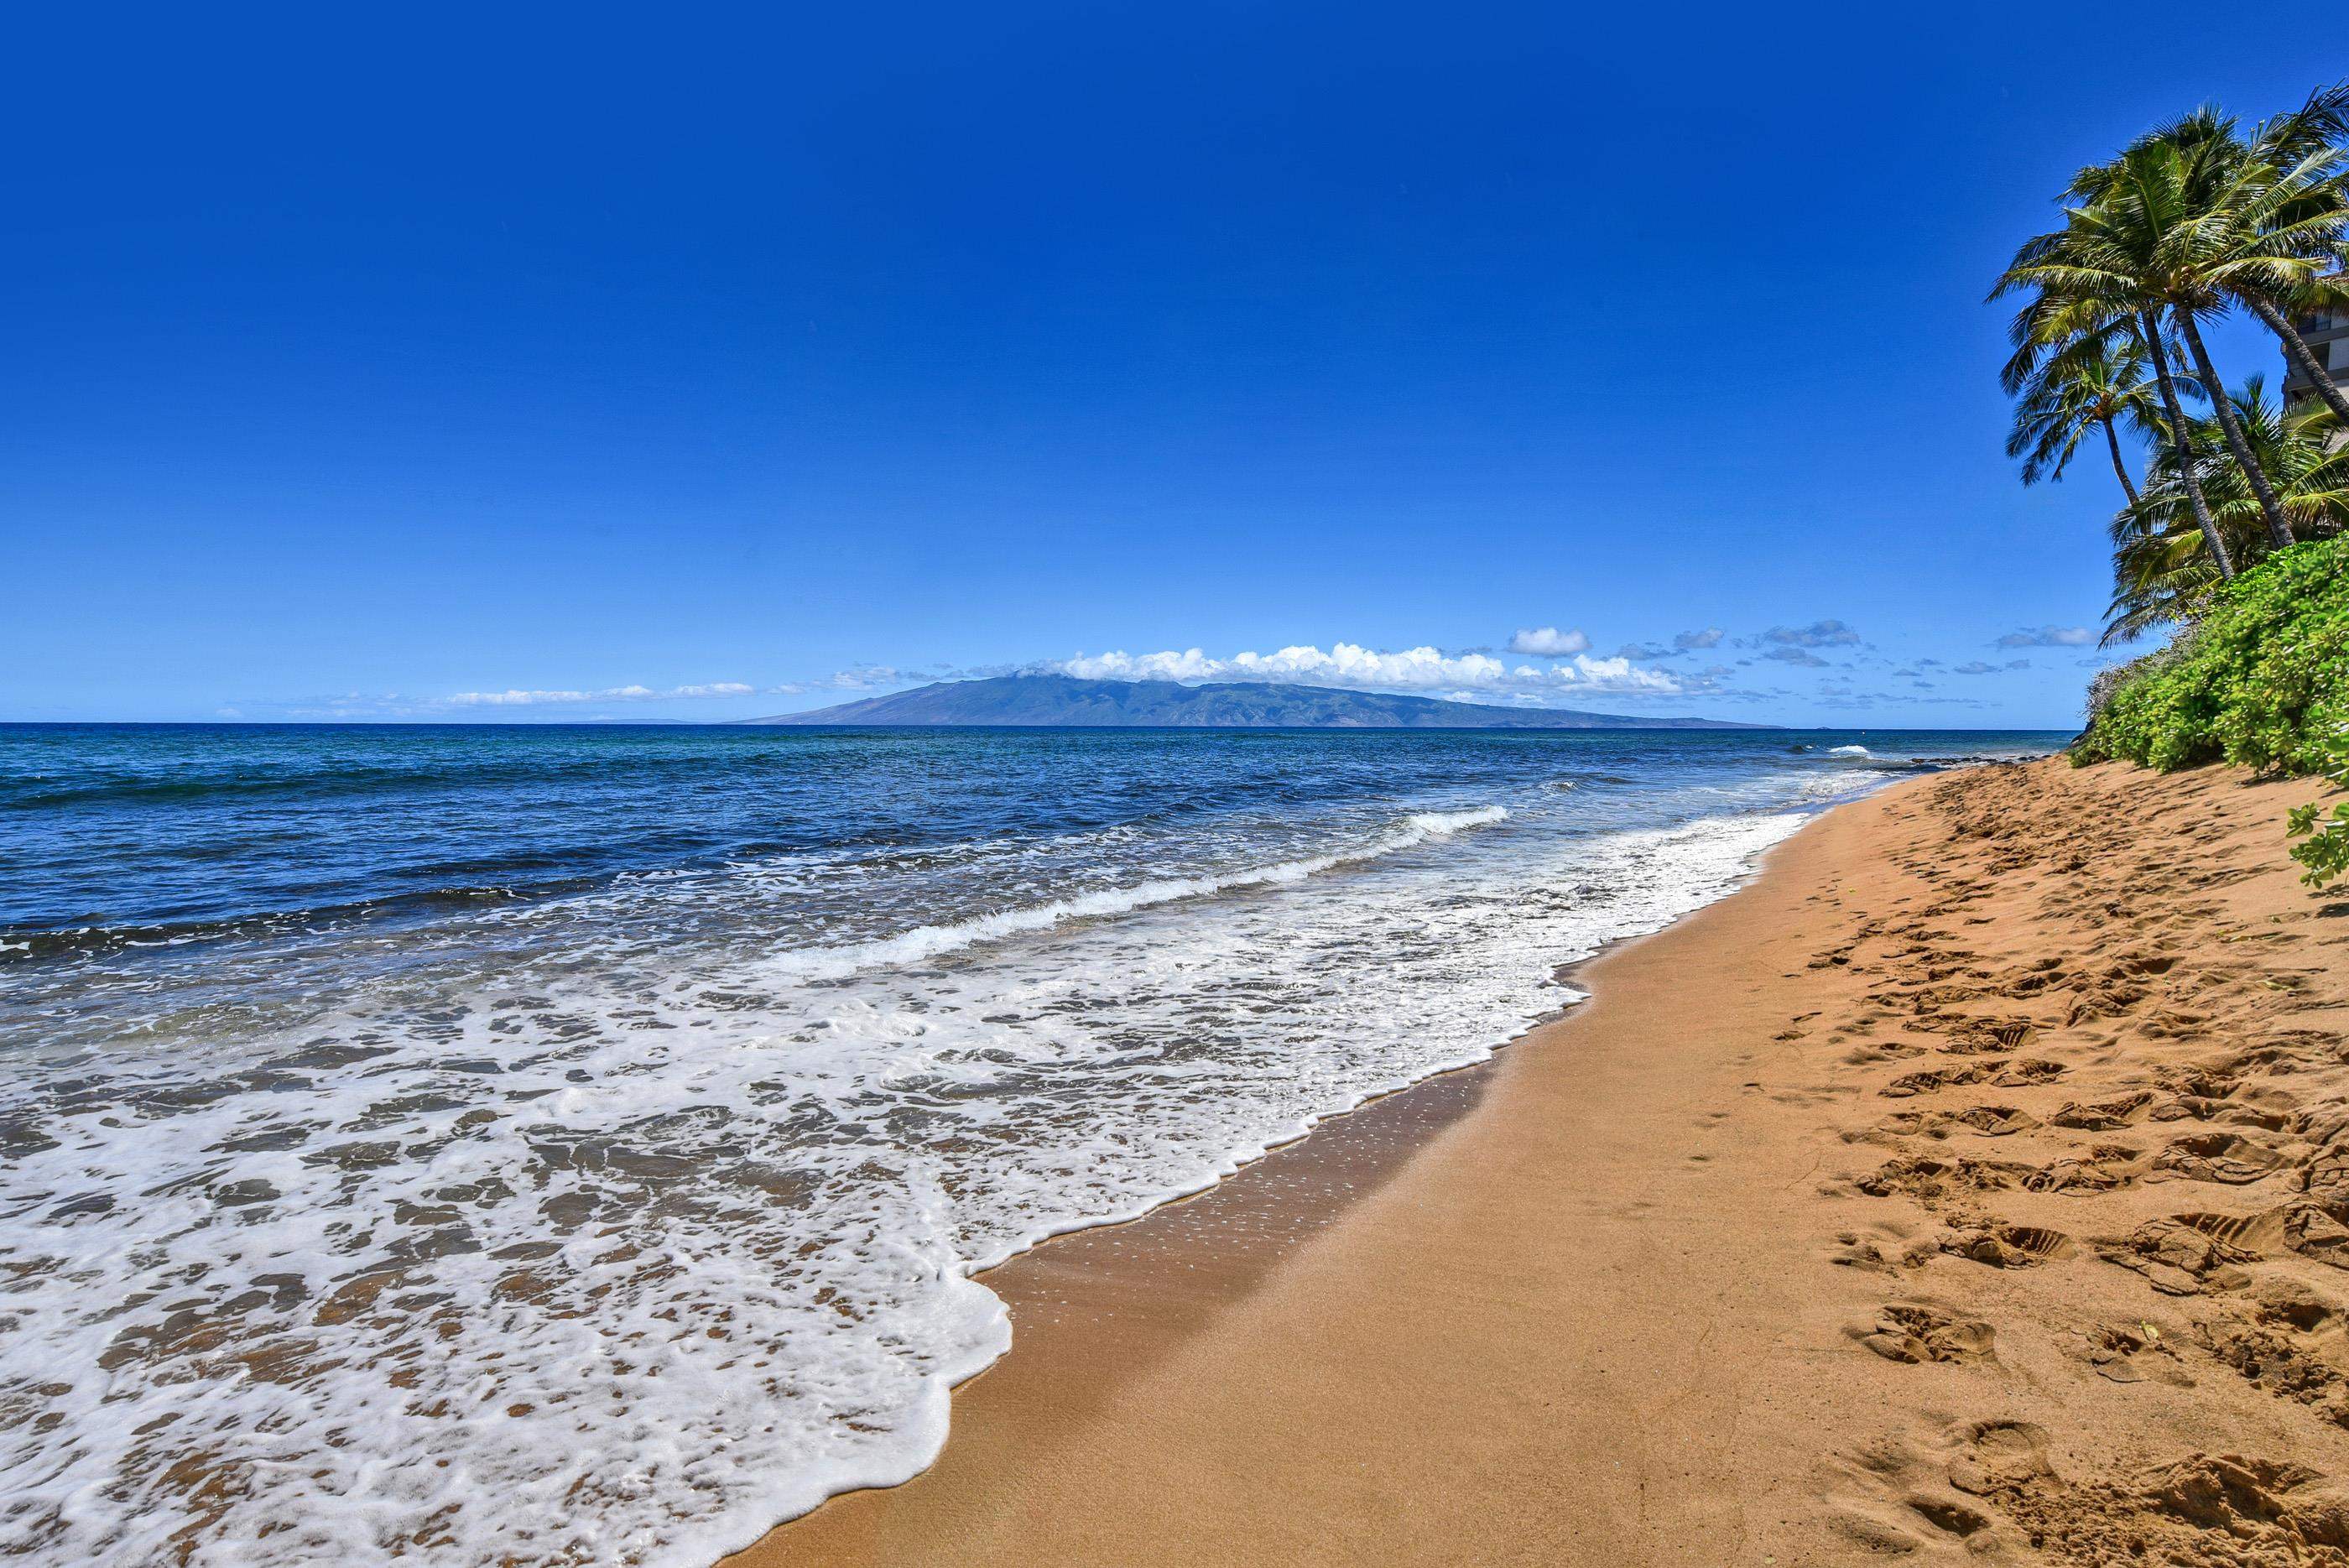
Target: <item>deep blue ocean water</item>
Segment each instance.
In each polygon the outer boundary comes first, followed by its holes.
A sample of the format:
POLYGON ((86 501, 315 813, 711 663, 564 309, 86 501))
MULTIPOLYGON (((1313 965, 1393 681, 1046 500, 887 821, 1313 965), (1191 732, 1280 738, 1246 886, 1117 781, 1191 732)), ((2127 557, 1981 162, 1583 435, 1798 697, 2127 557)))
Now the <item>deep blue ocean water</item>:
POLYGON ((903 1478, 944 1438, 947 1389, 1007 1343, 999 1303, 967 1274, 1052 1231, 1139 1212, 1370 1095, 1481 1056, 1568 1001, 1557 968, 1723 893, 1807 813, 1920 767, 2049 751, 2063 736, 1971 732, 872 732, 649 727, 0 726, 0 1548, 87 1562, 145 1563, 190 1529, 203 1562, 299 1563, 353 1543, 419 1561, 700 1562, 842 1487, 903 1478), (206 1491, 171 1465, 193 1452, 230 1485, 206 1491))

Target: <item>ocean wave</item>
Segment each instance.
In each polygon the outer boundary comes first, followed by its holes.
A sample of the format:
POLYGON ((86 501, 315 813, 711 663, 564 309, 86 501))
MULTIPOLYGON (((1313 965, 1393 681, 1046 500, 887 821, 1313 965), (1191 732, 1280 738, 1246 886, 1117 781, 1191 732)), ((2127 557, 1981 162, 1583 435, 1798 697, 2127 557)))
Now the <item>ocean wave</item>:
POLYGON ((553 898, 602 885, 603 877, 574 876, 534 881, 458 882, 369 898, 330 902, 181 921, 109 923, 93 919, 0 926, 0 964, 117 953, 150 949, 177 949, 202 943, 253 940, 295 932, 315 933, 363 922, 421 918, 502 905, 523 899, 553 898))
POLYGON ((1112 917, 1166 904, 1243 889, 1295 883, 1331 870, 1373 859, 1509 817, 1506 806, 1488 805, 1460 812, 1410 814, 1372 842, 1350 849, 1219 874, 1161 879, 998 911, 959 921, 918 928, 890 937, 833 948, 811 949, 779 955, 761 967, 766 977, 800 983, 838 980, 867 970, 916 964, 980 944, 1048 930, 1074 921, 1112 917))

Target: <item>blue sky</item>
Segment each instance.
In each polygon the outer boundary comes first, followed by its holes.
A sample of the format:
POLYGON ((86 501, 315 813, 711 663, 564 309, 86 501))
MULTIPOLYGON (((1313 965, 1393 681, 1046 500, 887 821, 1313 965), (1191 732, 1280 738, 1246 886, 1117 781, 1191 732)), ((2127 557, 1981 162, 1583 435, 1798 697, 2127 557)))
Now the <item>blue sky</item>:
MULTIPOLYGON (((1849 725, 2071 723, 2107 587, 2100 529, 2117 493, 2093 457, 2063 483, 2025 491, 2001 453, 2002 311, 1981 296, 2073 166, 2207 97, 2258 116, 2349 68, 2304 6, 2154 5, 2100 33, 1996 7, 1750 7, 1072 5, 658 11, 165 13, 26 26, 5 119, 19 160, 0 219, 0 542, 13 583, 0 627, 0 719, 712 719, 817 706, 926 674, 1032 666, 1316 678, 1605 709, 1849 725)), ((2276 369, 2269 342, 2240 324, 2213 337, 2229 373, 2276 369)))

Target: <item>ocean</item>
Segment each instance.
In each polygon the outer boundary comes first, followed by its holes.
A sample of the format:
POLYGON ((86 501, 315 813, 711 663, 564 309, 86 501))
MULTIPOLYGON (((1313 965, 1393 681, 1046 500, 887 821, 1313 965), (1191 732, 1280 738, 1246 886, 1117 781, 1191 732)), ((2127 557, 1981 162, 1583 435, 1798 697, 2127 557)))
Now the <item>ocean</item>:
POLYGON ((1059 1231, 1134 1216, 1380 1093, 1477 1059, 1577 999, 1559 968, 1723 895, 1811 813, 1920 768, 2049 752, 2064 736, 1971 732, 1537 732, 783 731, 709 727, 0 726, 0 1552, 81 1563, 703 1563, 837 1490, 913 1475, 945 1440, 950 1388, 1009 1345, 1006 1314, 974 1272, 1059 1231))

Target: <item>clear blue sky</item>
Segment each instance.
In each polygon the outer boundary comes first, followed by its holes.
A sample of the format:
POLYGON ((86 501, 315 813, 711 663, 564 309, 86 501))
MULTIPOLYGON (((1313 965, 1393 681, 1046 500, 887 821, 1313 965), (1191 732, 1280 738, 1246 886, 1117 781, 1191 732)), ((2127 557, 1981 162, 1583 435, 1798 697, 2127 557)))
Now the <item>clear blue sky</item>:
MULTIPOLYGON (((92 26, 19 17, 5 130, 16 156, 1 216, 0 718, 705 718, 789 711, 856 695, 857 670, 964 670, 1199 649, 1205 670, 1286 648, 1438 650, 1426 690, 1473 684, 1476 649, 1569 705, 1862 724, 2067 724, 2093 649, 1996 645, 2023 628, 2094 627, 2106 596, 2101 528, 2116 492, 2093 454, 2062 484, 2025 492, 2001 454, 2002 312, 1981 297, 2073 166, 2207 97, 2257 116, 2349 69, 2323 7, 2201 5, 2103 13, 1971 6, 989 5, 689 9, 109 11, 92 26), (1516 632, 1549 628, 1590 662, 1499 653, 1516 632), (1657 659, 1620 652, 1715 628, 1714 646, 1657 659), (573 694, 486 704, 463 693, 573 694)), ((2239 326, 2214 342, 2230 373, 2276 368, 2266 340, 2239 326)))

